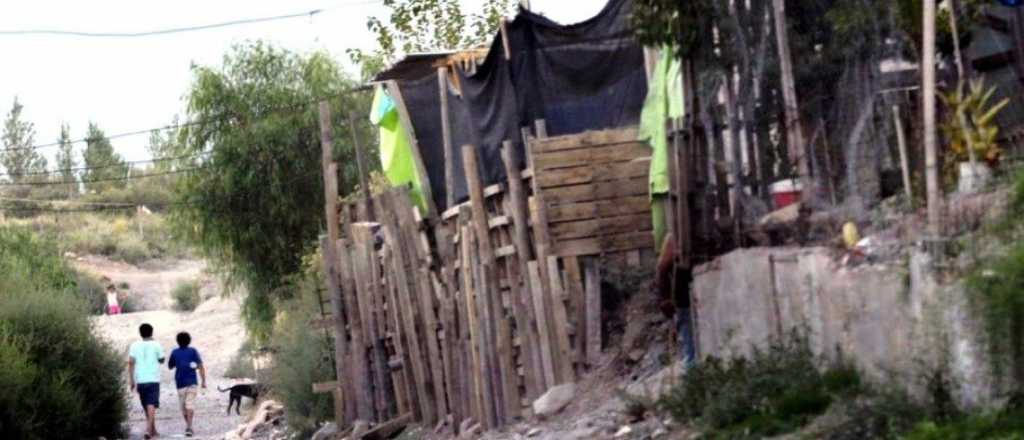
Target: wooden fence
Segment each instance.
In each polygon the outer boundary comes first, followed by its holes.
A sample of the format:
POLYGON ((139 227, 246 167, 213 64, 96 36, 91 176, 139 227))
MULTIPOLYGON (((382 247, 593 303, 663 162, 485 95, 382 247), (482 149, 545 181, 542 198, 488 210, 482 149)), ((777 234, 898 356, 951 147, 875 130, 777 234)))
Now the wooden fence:
MULTIPOLYGON (((553 386, 574 381, 582 371, 600 362, 602 335, 599 255, 621 254, 629 264, 640 265, 640 251, 653 256, 649 203, 646 194, 649 149, 636 142, 635 128, 553 138, 528 138, 531 168, 518 169, 507 142, 502 154, 508 178, 507 184, 483 186, 474 147, 462 148, 470 200, 431 218, 422 218, 405 189, 395 188, 357 205, 328 206, 329 234, 321 241, 332 302, 332 317, 322 323, 334 329, 338 381, 315 386, 318 391, 335 393, 337 418, 349 424, 361 419, 385 430, 413 420, 428 426, 445 424, 454 432, 498 427, 531 415, 531 403, 553 386)), ((325 160, 328 174, 334 165, 325 160)))

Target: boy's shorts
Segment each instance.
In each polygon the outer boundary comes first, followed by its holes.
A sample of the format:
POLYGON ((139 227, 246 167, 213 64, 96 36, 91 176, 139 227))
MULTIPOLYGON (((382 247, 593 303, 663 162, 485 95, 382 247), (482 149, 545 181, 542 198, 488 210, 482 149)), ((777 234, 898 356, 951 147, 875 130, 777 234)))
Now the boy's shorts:
POLYGON ((159 408, 160 383, 141 383, 137 385, 137 389, 141 403, 144 409, 148 406, 154 406, 155 408, 159 408))
POLYGON ((181 406, 183 410, 193 410, 195 401, 197 394, 197 385, 192 385, 182 388, 178 388, 178 395, 181 406))

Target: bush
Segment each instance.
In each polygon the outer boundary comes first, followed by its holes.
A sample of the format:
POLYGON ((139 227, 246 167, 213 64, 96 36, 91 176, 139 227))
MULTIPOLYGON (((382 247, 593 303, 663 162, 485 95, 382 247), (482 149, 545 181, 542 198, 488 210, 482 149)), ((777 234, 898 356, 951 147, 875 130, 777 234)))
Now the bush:
POLYGON ((7 220, 13 225, 26 227, 43 233, 61 243, 61 250, 83 255, 99 255, 136 265, 149 260, 163 258, 182 258, 190 255, 190 250, 174 233, 171 226, 158 214, 137 216, 120 213, 111 214, 103 213, 82 214, 74 216, 62 216, 58 222, 49 216, 42 216, 7 220))
POLYGON ((726 362, 712 357, 698 364, 684 375, 680 384, 671 390, 658 404, 679 421, 706 426, 715 435, 727 438, 757 438, 790 432, 802 426, 814 416, 825 413, 836 394, 849 394, 860 382, 856 371, 847 367, 830 370, 823 374, 819 372, 813 356, 803 340, 794 336, 790 341, 771 345, 768 350, 755 350, 749 358, 739 357, 726 362))
POLYGON ((907 440, 934 440, 957 439, 1000 439, 1015 440, 1024 439, 1024 409, 1011 407, 1005 410, 961 417, 946 423, 937 423, 930 421, 919 423, 913 430, 906 434, 903 438, 907 440))
POLYGON ((243 344, 232 358, 225 372, 225 377, 235 379, 252 378, 256 378, 256 373, 253 364, 251 353, 251 343, 248 341, 243 344))
POLYGON ((323 278, 318 267, 319 256, 315 255, 306 256, 303 275, 290 281, 295 292, 292 300, 288 300, 280 308, 282 316, 275 326, 271 340, 274 344, 274 361, 269 376, 269 382, 275 394, 285 407, 290 428, 305 438, 315 430, 320 422, 333 418, 333 404, 330 394, 313 394, 312 383, 334 380, 335 372, 332 361, 333 343, 325 333, 312 330, 308 324, 311 318, 319 315, 317 290, 323 278))
POLYGON ((128 414, 123 392, 123 360, 109 345, 94 335, 87 314, 88 307, 78 292, 74 274, 58 256, 54 244, 25 232, 9 228, 0 228, 0 438, 41 439, 74 437, 85 438, 107 437, 118 438, 123 435, 122 425, 128 414))
POLYGON ((193 311, 203 301, 200 292, 201 284, 196 281, 180 282, 172 291, 172 297, 174 301, 174 309, 178 311, 193 311))
POLYGON ((72 271, 78 295, 85 303, 88 310, 91 314, 97 315, 101 315, 105 313, 107 304, 106 295, 106 286, 102 283, 100 279, 93 275, 82 271, 74 270, 72 271))

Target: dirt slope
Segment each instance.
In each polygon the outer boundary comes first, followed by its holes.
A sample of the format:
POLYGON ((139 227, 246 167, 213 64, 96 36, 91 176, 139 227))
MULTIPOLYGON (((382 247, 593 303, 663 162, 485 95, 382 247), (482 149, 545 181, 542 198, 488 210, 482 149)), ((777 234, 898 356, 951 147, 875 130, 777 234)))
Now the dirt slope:
MULTIPOLYGON (((239 316, 240 304, 237 296, 222 298, 219 283, 206 281, 202 294, 208 298, 193 312, 176 312, 171 309, 170 292, 177 283, 201 278, 204 264, 195 260, 140 268, 93 257, 87 257, 75 262, 76 266, 110 278, 116 283, 124 281, 130 284, 132 292, 147 311, 94 318, 97 331, 112 342, 116 348, 126 353, 130 344, 138 339, 137 327, 143 323, 154 325, 156 339, 168 354, 176 345, 174 338, 178 331, 187 331, 193 336, 193 346, 199 350, 207 367, 209 389, 200 391, 196 404, 196 439, 220 439, 224 433, 240 424, 251 404, 247 399, 244 403, 242 416, 226 415, 227 394, 216 391, 217 387, 227 388, 236 381, 222 377, 232 357, 242 343, 245 335, 239 316)), ((158 413, 157 428, 164 438, 182 438, 185 427, 180 411, 172 371, 164 368, 161 382, 161 407, 158 413)), ((129 394, 131 439, 141 438, 144 427, 144 415, 140 407, 137 395, 129 394)))

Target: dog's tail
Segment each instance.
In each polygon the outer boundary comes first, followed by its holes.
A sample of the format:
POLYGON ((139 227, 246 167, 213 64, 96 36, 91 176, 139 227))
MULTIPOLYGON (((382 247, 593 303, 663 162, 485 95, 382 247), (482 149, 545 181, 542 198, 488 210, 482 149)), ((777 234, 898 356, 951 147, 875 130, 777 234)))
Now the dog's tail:
POLYGON ((231 387, 230 387, 226 389, 221 389, 218 385, 217 390, 221 392, 226 392, 231 390, 231 387))

